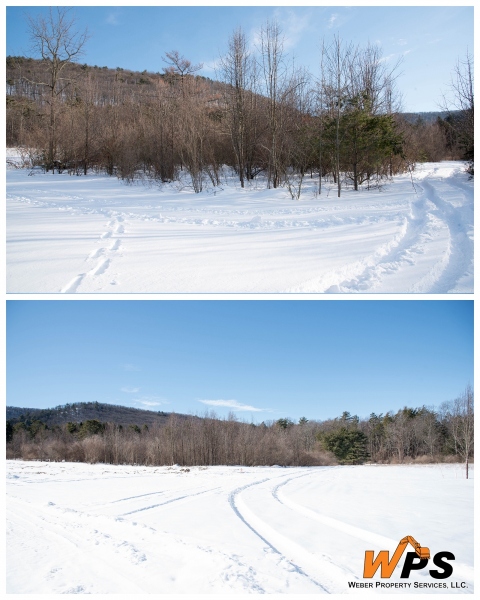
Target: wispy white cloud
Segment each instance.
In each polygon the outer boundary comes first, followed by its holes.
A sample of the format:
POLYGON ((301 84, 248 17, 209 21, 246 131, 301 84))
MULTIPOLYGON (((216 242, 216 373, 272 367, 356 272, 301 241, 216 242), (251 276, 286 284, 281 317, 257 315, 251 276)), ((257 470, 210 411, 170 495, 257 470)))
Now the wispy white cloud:
POLYGON ((144 396, 131 400, 135 403, 145 407, 151 407, 158 406, 166 404, 169 404, 169 402, 161 397, 157 396, 144 396))
POLYGON ((286 10, 278 11, 277 18, 284 32, 284 49, 287 50, 294 48, 301 39, 303 32, 309 27, 311 20, 311 14, 305 14, 299 15, 292 9, 285 11, 286 10))
POLYGON ((330 17, 327 27, 330 29, 334 27, 335 23, 338 21, 338 17, 339 17, 338 13, 333 13, 330 17))
MULTIPOLYGON (((272 21, 277 22, 282 32, 283 48, 286 51, 293 49, 298 43, 307 29, 311 26, 311 13, 299 14, 292 9, 278 8, 274 11, 272 21)), ((262 27, 256 26, 250 30, 248 37, 249 41, 249 52, 257 52, 261 45, 262 27)))
POLYGON ((249 45, 247 50, 251 53, 255 53, 260 46, 261 38, 261 28, 256 26, 248 32, 247 38, 249 45))
POLYGON ((106 23, 113 26, 119 25, 120 22, 118 17, 118 13, 112 12, 111 12, 107 15, 106 19, 106 23))
POLYGON ((128 386, 120 389, 120 391, 121 391, 128 394, 135 394, 139 392, 140 390, 140 388, 128 387, 128 386))
POLYGON ((217 72, 220 66, 220 61, 218 60, 213 60, 209 61, 203 62, 202 72, 216 73, 217 72))
POLYGON ((221 400, 200 400, 198 401, 209 406, 220 407, 224 407, 239 411, 265 412, 272 412, 271 409, 260 408, 249 405, 242 404, 234 400, 221 400))
POLYGON ((380 63, 385 62, 389 62, 390 60, 396 56, 398 56, 394 53, 393 53, 386 56, 382 57, 377 61, 380 63))

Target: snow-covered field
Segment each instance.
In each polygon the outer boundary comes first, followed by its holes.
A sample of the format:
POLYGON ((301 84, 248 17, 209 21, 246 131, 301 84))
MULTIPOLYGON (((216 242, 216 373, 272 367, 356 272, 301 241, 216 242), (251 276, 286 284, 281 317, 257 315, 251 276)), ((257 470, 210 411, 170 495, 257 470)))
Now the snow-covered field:
POLYGON ((461 465, 373 466, 292 468, 190 467, 147 467, 7 461, 7 593, 342 593, 383 592, 406 593, 473 593, 473 479, 465 480, 461 465), (400 579, 401 567, 387 580, 375 575, 373 590, 349 589, 348 582, 363 581, 363 562, 366 550, 389 550, 391 555, 402 537, 412 535, 423 546, 429 547, 432 556, 443 550, 455 554, 452 577, 437 581, 428 574, 433 562, 421 571, 413 571, 408 579, 400 579), (375 588, 376 582, 411 583, 411 589, 375 588), (414 583, 428 583, 446 581, 447 589, 414 588, 414 583), (450 588, 463 582, 467 587, 450 588))
MULTIPOLYGON (((74 176, 38 172, 30 176, 28 169, 7 168, 7 293, 272 293, 276 292, 319 293, 327 292, 418 293, 473 293, 473 187, 459 162, 419 164, 411 182, 410 174, 399 176, 379 190, 345 191, 338 200, 333 184, 326 185, 321 196, 314 196, 316 181, 307 179, 300 202, 292 200, 286 189, 267 190, 261 181, 243 190, 234 178, 227 178, 222 186, 195 195, 189 187, 126 185, 114 177, 98 175, 74 176)), ((15 150, 7 150, 7 158, 15 160, 15 150)))

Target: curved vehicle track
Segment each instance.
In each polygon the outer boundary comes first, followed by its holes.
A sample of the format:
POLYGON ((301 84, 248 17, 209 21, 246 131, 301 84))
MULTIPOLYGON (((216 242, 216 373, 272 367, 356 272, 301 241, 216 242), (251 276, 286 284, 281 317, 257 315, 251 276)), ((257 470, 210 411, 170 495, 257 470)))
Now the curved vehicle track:
POLYGON ((450 240, 448 251, 448 259, 442 273, 430 289, 430 293, 444 293, 455 289, 459 280, 470 270, 473 274, 473 228, 469 230, 469 225, 473 223, 473 203, 465 202, 465 186, 452 179, 445 181, 432 180, 430 181, 425 180, 421 183, 427 197, 436 207, 435 213, 442 222, 448 227, 450 240), (461 194, 461 202, 455 201, 455 195, 461 194), (450 202, 444 198, 451 196, 450 202))
MULTIPOLYGON (((229 501, 236 515, 269 549, 277 554, 282 562, 289 564, 299 573, 317 586, 319 593, 344 593, 348 590, 347 581, 363 581, 361 570, 356 570, 337 558, 333 546, 330 553, 320 549, 307 548, 303 541, 301 531, 288 527, 288 523, 295 522, 298 528, 300 523, 299 519, 304 519, 308 529, 315 532, 315 539, 321 540, 327 531, 327 538, 332 539, 332 529, 343 538, 341 544, 348 544, 348 540, 360 540, 359 548, 395 548, 400 541, 325 515, 291 499, 285 490, 301 478, 318 475, 318 470, 309 469, 307 473, 293 476, 283 476, 278 483, 278 477, 266 479, 243 486, 230 493, 229 501), (256 488, 258 492, 249 498, 241 497, 256 488), (280 518, 278 512, 278 506, 282 506, 280 518), (279 522, 285 525, 278 528, 279 522), (271 517, 277 511, 276 518, 271 517)), ((452 581, 460 583, 465 580, 473 587, 474 573, 471 567, 457 560, 452 581)), ((430 581, 426 570, 417 576, 417 580, 426 582, 430 581)), ((401 568, 398 566, 392 580, 401 582, 400 575, 401 568)), ((325 475, 324 469, 321 476, 325 475)))
MULTIPOLYGON (((242 493, 255 487, 263 486, 267 495, 277 503, 281 503, 278 497, 278 489, 290 482, 312 475, 316 472, 310 469, 306 472, 293 477, 286 475, 280 477, 285 480, 271 487, 279 477, 265 479, 237 488, 229 494, 229 502, 237 517, 270 549, 279 556, 280 560, 291 565, 295 571, 303 576, 319 588, 319 593, 341 593, 345 591, 347 579, 357 578, 348 570, 335 563, 331 556, 314 554, 304 547, 298 539, 294 539, 275 528, 259 515, 255 511, 242 497, 242 493)), ((262 495, 262 503, 268 502, 269 498, 262 495)), ((291 508, 286 505, 287 513, 291 508)), ((284 518, 288 520, 288 513, 284 518)))
POLYGON ((415 264, 416 255, 422 254, 425 241, 430 235, 429 231, 430 223, 426 196, 422 195, 413 202, 411 208, 411 214, 406 217, 399 234, 385 246, 377 249, 376 253, 362 260, 355 268, 360 272, 352 278, 342 281, 337 285, 330 288, 326 292, 374 292, 381 288, 386 278, 415 264))
MULTIPOLYGON (((336 274, 329 273, 316 282, 307 283, 304 291, 334 293, 389 293, 396 292, 425 293, 469 292, 473 278, 473 187, 466 182, 459 180, 457 172, 442 178, 438 173, 439 168, 433 168, 413 183, 416 197, 411 203, 411 209, 397 235, 385 244, 377 248, 374 253, 346 266, 336 274), (332 285, 330 281, 336 277, 337 281, 332 285), (323 281, 329 281, 327 288, 323 281)), ((301 286, 288 291, 302 291, 301 286)))
POLYGON ((384 249, 380 247, 375 255, 363 260, 367 265, 363 271, 351 279, 343 281, 329 291, 352 292, 365 292, 384 291, 384 285, 388 285, 388 278, 395 273, 407 272, 408 268, 426 257, 439 237, 443 238, 443 251, 440 255, 435 249, 438 259, 432 261, 421 277, 405 290, 415 293, 445 293, 456 291, 457 285, 464 276, 473 275, 473 201, 471 188, 452 177, 445 179, 427 177, 416 183, 419 192, 418 197, 412 204, 412 213, 407 219, 401 235, 391 243, 391 250, 382 255, 384 249))

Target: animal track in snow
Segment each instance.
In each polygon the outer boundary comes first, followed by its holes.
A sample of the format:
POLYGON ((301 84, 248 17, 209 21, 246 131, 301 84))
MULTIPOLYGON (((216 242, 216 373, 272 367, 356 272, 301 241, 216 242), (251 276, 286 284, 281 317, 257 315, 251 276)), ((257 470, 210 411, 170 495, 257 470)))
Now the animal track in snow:
MULTIPOLYGON (((95 266, 85 273, 81 273, 76 276, 66 285, 61 289, 61 293, 76 293, 82 282, 87 278, 94 278, 103 274, 110 266, 112 259, 107 255, 117 252, 121 246, 121 238, 115 237, 108 247, 100 247, 91 251, 86 258, 85 261, 101 259, 95 266)), ((106 227, 111 227, 114 231, 105 231, 100 235, 100 239, 105 240, 110 238, 114 235, 124 233, 125 229, 123 222, 123 217, 118 216, 108 222, 106 227)), ((117 285, 117 281, 113 279, 108 283, 111 285, 117 285)))
POLYGON ((91 259, 95 259, 99 257, 100 255, 104 254, 105 249, 103 248, 99 248, 97 249, 92 251, 88 256, 86 260, 91 259))
POLYGON ((81 274, 80 274, 73 279, 63 288, 62 287, 61 293, 75 293, 78 287, 85 276, 85 273, 81 274))
POLYGON ((110 259, 102 259, 97 265, 94 269, 93 269, 88 273, 94 276, 95 276, 99 275, 105 272, 108 267, 110 263, 110 259))

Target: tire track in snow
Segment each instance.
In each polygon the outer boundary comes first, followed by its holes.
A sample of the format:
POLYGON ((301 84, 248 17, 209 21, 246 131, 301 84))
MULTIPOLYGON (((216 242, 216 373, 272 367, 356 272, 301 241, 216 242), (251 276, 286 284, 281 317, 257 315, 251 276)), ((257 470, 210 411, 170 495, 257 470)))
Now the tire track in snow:
MULTIPOLYGON (((116 517, 112 518, 61 507, 49 502, 48 508, 42 508, 20 499, 16 499, 17 504, 10 512, 13 521, 7 521, 7 526, 22 519, 26 524, 25 539, 31 531, 41 531, 41 535, 56 545, 60 544, 63 551, 52 556, 59 557, 60 561, 50 572, 67 571, 66 562, 75 565, 74 571, 78 571, 76 562, 85 563, 84 571, 88 576, 81 580, 70 576, 68 582, 73 581, 80 591, 87 593, 99 581, 103 587, 114 585, 116 589, 107 589, 111 593, 127 592, 132 593, 162 593, 166 590, 152 588, 151 577, 145 588, 136 587, 132 590, 132 584, 124 587, 123 576, 130 582, 142 582, 140 571, 136 570, 148 561, 156 561, 161 564, 155 550, 161 536, 161 546, 166 547, 165 532, 160 532, 150 526, 116 517), (135 538, 130 542, 124 530, 126 523, 135 528, 135 538), (138 528, 142 528, 142 536, 138 536, 138 528), (102 570, 106 566, 107 578, 102 570), (97 561, 99 553, 102 560, 97 561), (117 577, 117 569, 121 576, 117 577)), ((228 554, 218 548, 182 539, 175 535, 170 539, 176 544, 174 556, 179 560, 183 557, 182 547, 186 548, 187 554, 193 550, 200 552, 214 562, 219 558, 227 562, 228 568, 219 575, 229 588, 225 593, 231 592, 230 582, 241 582, 242 591, 265 593, 264 589, 257 579, 255 569, 235 554, 228 554)), ((123 498, 118 501, 138 498, 149 494, 141 494, 127 498, 123 498)), ((102 593, 103 590, 92 589, 91 593, 102 593)), ((74 593, 73 588, 60 593, 74 593)))
MULTIPOLYGON (((116 503, 128 501, 134 499, 141 498, 147 496, 156 495, 160 495, 164 494, 163 490, 158 492, 152 492, 135 496, 128 497, 115 500, 108 503, 106 504, 114 504, 116 503)), ((101 504, 100 506, 105 506, 105 504, 101 504)))
POLYGON ((163 502, 148 506, 132 510, 118 515, 120 517, 126 516, 140 512, 142 512, 170 504, 179 501, 192 498, 201 495, 221 489, 220 487, 216 487, 209 489, 200 491, 192 494, 188 494, 170 499, 163 502))
POLYGON ((388 284, 388 276, 396 273, 400 274, 411 266, 415 265, 423 255, 427 258, 431 254, 429 269, 413 283, 410 290, 402 289, 403 292, 426 293, 444 293, 456 288, 457 283, 464 277, 473 278, 473 189, 468 184, 458 180, 454 174, 444 179, 439 178, 436 169, 414 183, 422 191, 411 206, 411 214, 407 218, 401 232, 390 242, 381 247, 372 255, 362 260, 346 266, 343 270, 343 278, 332 284, 331 280, 342 276, 341 271, 327 274, 319 280, 312 280, 287 292, 359 293, 374 292, 384 284, 388 284), (438 244, 438 230, 445 232, 444 251, 438 258, 434 257, 438 250, 433 244, 438 244), (453 205, 442 197, 441 188, 448 195, 456 192, 461 194, 461 201, 453 205))
POLYGON ((424 253, 423 247, 430 235, 428 231, 429 225, 427 197, 423 194, 412 203, 411 215, 406 218, 405 224, 399 235, 383 248, 379 248, 375 255, 364 260, 368 264, 361 272, 352 278, 333 286, 325 291, 330 293, 359 292, 367 292, 372 291, 381 284, 384 277, 415 264, 417 255, 424 253))
MULTIPOLYGON (((385 537, 376 535, 357 528, 314 512, 284 498, 279 493, 279 489, 294 480, 304 476, 315 474, 309 471, 309 473, 295 477, 290 478, 276 485, 271 491, 272 497, 279 503, 310 520, 315 520, 319 522, 323 525, 327 525, 352 536, 352 531, 357 530, 368 535, 359 538, 365 541, 372 543, 378 543, 380 547, 384 547, 386 543, 395 544, 396 542, 385 537)), ((306 562, 314 572, 318 572, 319 568, 323 569, 328 580, 333 581, 333 585, 340 589, 336 591, 345 591, 345 582, 360 579, 353 571, 344 565, 339 565, 330 555, 322 554, 314 557, 311 553, 301 547, 301 551, 305 557, 306 562)))
POLYGON ((293 501, 284 494, 279 492, 279 489, 289 483, 293 478, 276 485, 272 492, 272 496, 280 503, 286 506, 294 511, 318 522, 371 544, 375 544, 381 547, 395 547, 399 540, 394 540, 357 527, 327 516, 318 513, 293 501))
MULTIPOLYGON (((272 496, 280 503, 288 507, 295 512, 320 523, 343 533, 359 539, 367 544, 375 546, 379 549, 390 548, 394 548, 398 545, 398 540, 375 533, 322 514, 297 503, 287 496, 284 492, 282 493, 278 490, 284 486, 295 478, 290 478, 274 487, 272 491, 272 496)), ((473 586, 474 576, 473 568, 462 563, 455 563, 455 574, 457 579, 461 579, 468 580, 473 586)), ((349 573, 350 579, 360 579, 353 573, 349 573)), ((332 563, 333 566, 344 570, 333 563, 332 563)))
POLYGON ((322 277, 308 281, 296 287, 284 290, 288 293, 361 293, 376 291, 373 288, 381 284, 383 276, 415 263, 415 255, 423 252, 421 248, 422 235, 427 223, 427 209, 425 197, 419 197, 411 205, 411 214, 403 218, 399 233, 386 243, 381 246, 371 255, 330 272, 325 273, 322 277))
MULTIPOLYGON (((152 549, 156 539, 160 536, 165 547, 165 532, 160 532, 150 526, 118 517, 108 517, 61 507, 50 503, 47 509, 34 506, 20 499, 15 499, 24 506, 17 507, 13 519, 17 520, 17 514, 21 512, 27 515, 25 533, 33 531, 50 532, 48 537, 56 545, 60 544, 64 552, 54 554, 60 560, 51 571, 66 571, 65 559, 76 566, 76 556, 80 553, 86 564, 84 570, 89 576, 83 579, 69 577, 83 592, 91 589, 93 583, 99 582, 108 587, 113 582, 117 589, 107 591, 118 594, 122 585, 122 577, 117 583, 116 568, 131 581, 140 583, 141 574, 136 570, 148 561, 157 561, 158 557, 152 549), (126 523, 136 528, 133 539, 124 531, 126 523), (102 560, 98 566, 97 553, 101 553, 102 560), (92 573, 92 563, 99 574, 92 573), (101 570, 106 565, 107 578, 101 570), (142 527, 142 534, 139 540, 138 531, 142 527), (75 555, 70 557, 71 551, 75 555)), ((218 577, 230 588, 224 592, 240 590, 231 586, 231 582, 241 584, 241 592, 265 593, 256 571, 249 563, 236 554, 227 553, 218 548, 179 538, 175 535, 172 541, 176 543, 175 554, 179 559, 180 546, 186 548, 187 554, 193 550, 198 551, 215 562, 220 559, 226 562, 226 569, 218 572, 218 577)), ((128 593, 162 593, 163 589, 131 589, 127 588, 128 593)), ((133 497, 118 499, 122 501, 149 495, 141 494, 133 497)), ((91 593, 101 593, 102 590, 93 589, 91 593)), ((69 590, 61 593, 74 593, 69 590)))
POLYGON ((466 195, 465 187, 459 182, 453 183, 450 178, 446 180, 422 180, 421 184, 430 201, 436 206, 436 213, 449 229, 450 237, 450 242, 447 256, 448 260, 442 273, 430 290, 431 293, 444 293, 454 289, 458 280, 462 278, 469 269, 473 270, 473 239, 470 238, 465 229, 465 219, 463 215, 464 209, 470 210, 469 203, 465 201, 466 195), (462 194, 462 202, 460 208, 451 204, 442 196, 453 193, 462 194))
MULTIPOLYGON (((271 551, 279 556, 281 560, 287 563, 297 573, 305 577, 324 593, 334 593, 339 590, 339 586, 337 582, 329 581, 330 587, 321 583, 315 578, 308 574, 306 570, 297 563, 310 562, 310 557, 306 551, 293 541, 277 531, 253 513, 241 498, 241 493, 249 488, 260 485, 264 483, 272 481, 271 477, 245 485, 234 490, 229 495, 229 504, 236 515, 262 542, 266 544, 271 551), (296 555, 295 562, 287 558, 285 554, 296 555), (300 562, 297 557, 301 559, 300 562)), ((308 475, 311 472, 288 479, 294 479, 308 475)), ((327 575, 326 579, 331 579, 327 575)))

